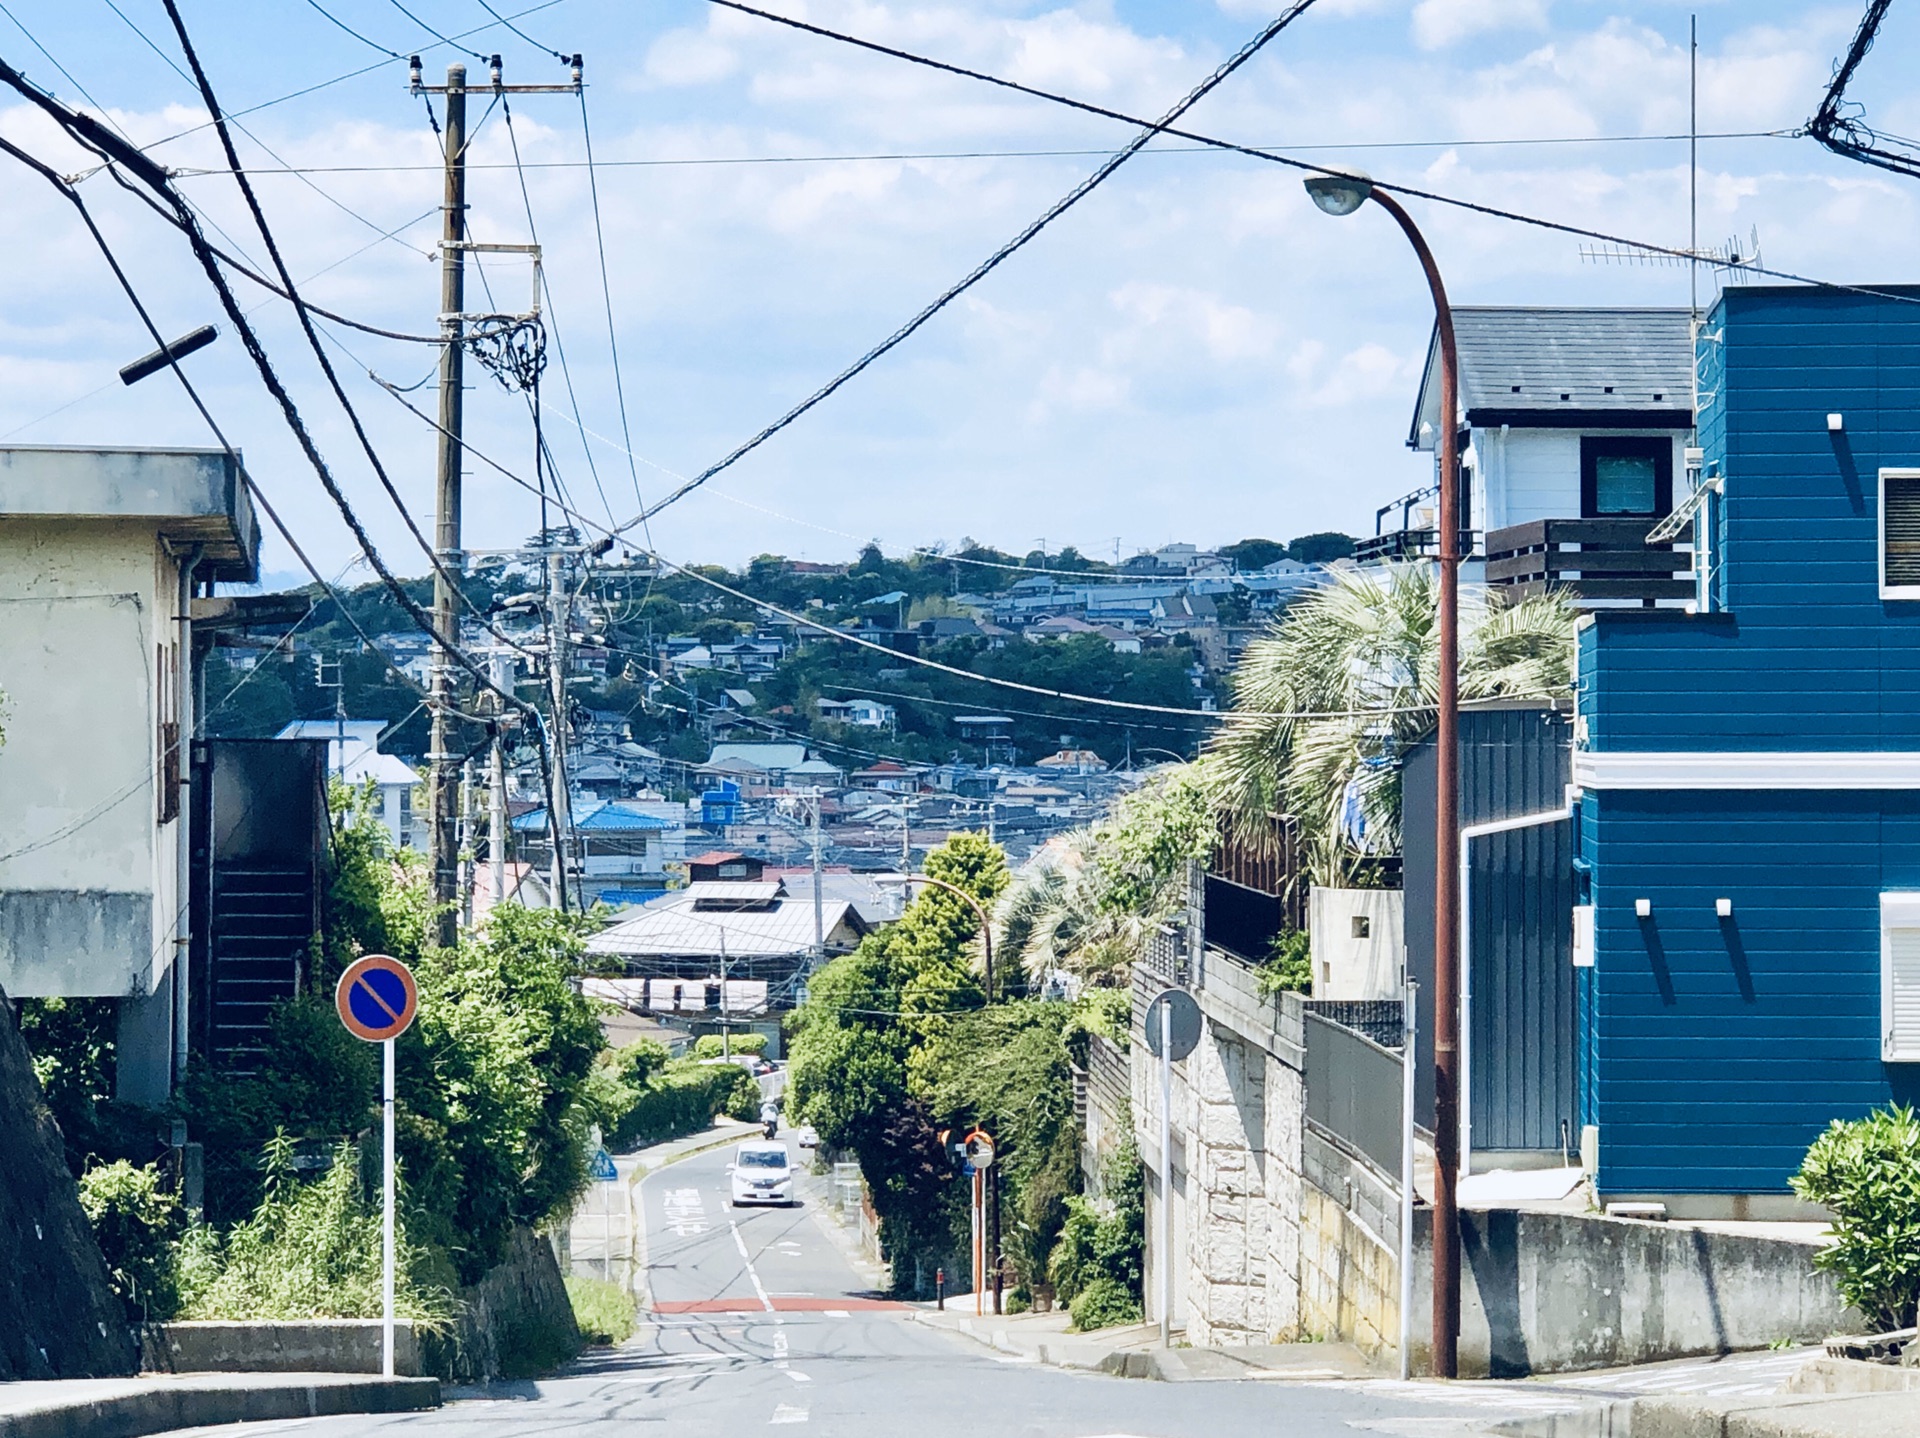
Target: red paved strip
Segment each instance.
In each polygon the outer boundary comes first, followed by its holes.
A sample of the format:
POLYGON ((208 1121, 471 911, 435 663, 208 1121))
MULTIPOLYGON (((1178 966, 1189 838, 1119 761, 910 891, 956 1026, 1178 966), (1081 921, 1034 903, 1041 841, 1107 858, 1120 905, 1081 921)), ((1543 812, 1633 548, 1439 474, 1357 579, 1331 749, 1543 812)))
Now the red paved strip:
MULTIPOLYGON (((772 1298, 773 1312, 799 1312, 901 1310, 907 1305, 897 1301, 849 1297, 791 1297, 772 1298)), ((761 1302, 753 1297, 657 1302, 652 1305, 653 1311, 664 1314, 711 1313, 754 1313, 766 1311, 761 1302)))

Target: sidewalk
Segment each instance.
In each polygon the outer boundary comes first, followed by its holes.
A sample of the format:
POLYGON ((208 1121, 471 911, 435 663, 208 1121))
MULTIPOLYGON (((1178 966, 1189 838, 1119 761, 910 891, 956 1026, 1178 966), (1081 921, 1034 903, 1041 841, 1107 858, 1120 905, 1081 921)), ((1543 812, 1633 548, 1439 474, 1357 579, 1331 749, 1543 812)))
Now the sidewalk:
POLYGON ((131 1438, 181 1428, 338 1415, 410 1412, 440 1407, 441 1396, 439 1380, 430 1377, 386 1378, 339 1374, 196 1374, 188 1375, 147 1375, 136 1378, 0 1383, 0 1438, 131 1438))

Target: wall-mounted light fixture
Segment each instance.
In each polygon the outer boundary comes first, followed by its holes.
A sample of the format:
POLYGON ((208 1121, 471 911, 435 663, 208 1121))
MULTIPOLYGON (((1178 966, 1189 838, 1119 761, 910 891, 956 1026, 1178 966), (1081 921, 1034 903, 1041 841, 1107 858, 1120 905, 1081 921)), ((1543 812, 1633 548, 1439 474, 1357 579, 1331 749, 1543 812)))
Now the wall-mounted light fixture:
POLYGON ((1715 905, 1716 915, 1721 918, 1731 917, 1733 910, 1731 898, 1716 898, 1715 905))
POLYGON ((1651 916, 1651 900, 1644 898, 1637 898, 1634 903, 1636 916, 1640 918, 1647 918, 1651 916))
POLYGON ((1844 416, 1838 412, 1830 412, 1827 416, 1827 428, 1830 433, 1841 433, 1844 429, 1844 416))

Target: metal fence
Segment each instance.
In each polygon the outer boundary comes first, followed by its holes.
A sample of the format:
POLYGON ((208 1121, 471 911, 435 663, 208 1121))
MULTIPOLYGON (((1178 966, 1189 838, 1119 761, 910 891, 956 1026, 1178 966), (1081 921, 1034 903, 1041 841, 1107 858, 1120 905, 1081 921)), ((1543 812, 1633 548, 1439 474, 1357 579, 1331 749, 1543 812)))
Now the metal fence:
POLYGON ((1304 1000, 1304 1010, 1361 1033, 1383 1048, 1398 1051, 1404 1047, 1404 1006, 1401 1000, 1321 1000, 1304 1000))
POLYGON ((1306 1107, 1308 1120, 1372 1162, 1387 1176, 1398 1175, 1402 1161, 1402 1056, 1313 1008, 1307 1009, 1304 1022, 1306 1107))
POLYGON ((1142 963, 1146 970, 1167 985, 1184 986, 1188 983, 1187 942, 1185 931, 1173 925, 1161 924, 1146 938, 1142 963))

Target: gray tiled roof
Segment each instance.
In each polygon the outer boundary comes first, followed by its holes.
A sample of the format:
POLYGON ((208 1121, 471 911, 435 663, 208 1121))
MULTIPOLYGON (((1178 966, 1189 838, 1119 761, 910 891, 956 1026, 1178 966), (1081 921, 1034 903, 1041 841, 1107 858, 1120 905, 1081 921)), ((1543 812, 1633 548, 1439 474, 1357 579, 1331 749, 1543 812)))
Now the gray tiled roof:
MULTIPOLYGON (((1528 412, 1686 410, 1692 405, 1693 357, 1689 311, 1683 308, 1461 307, 1454 310, 1456 341, 1460 357, 1460 397, 1462 410, 1528 412)), ((1421 422, 1437 418, 1439 379, 1436 340, 1431 345, 1408 443, 1416 443, 1421 422)))

